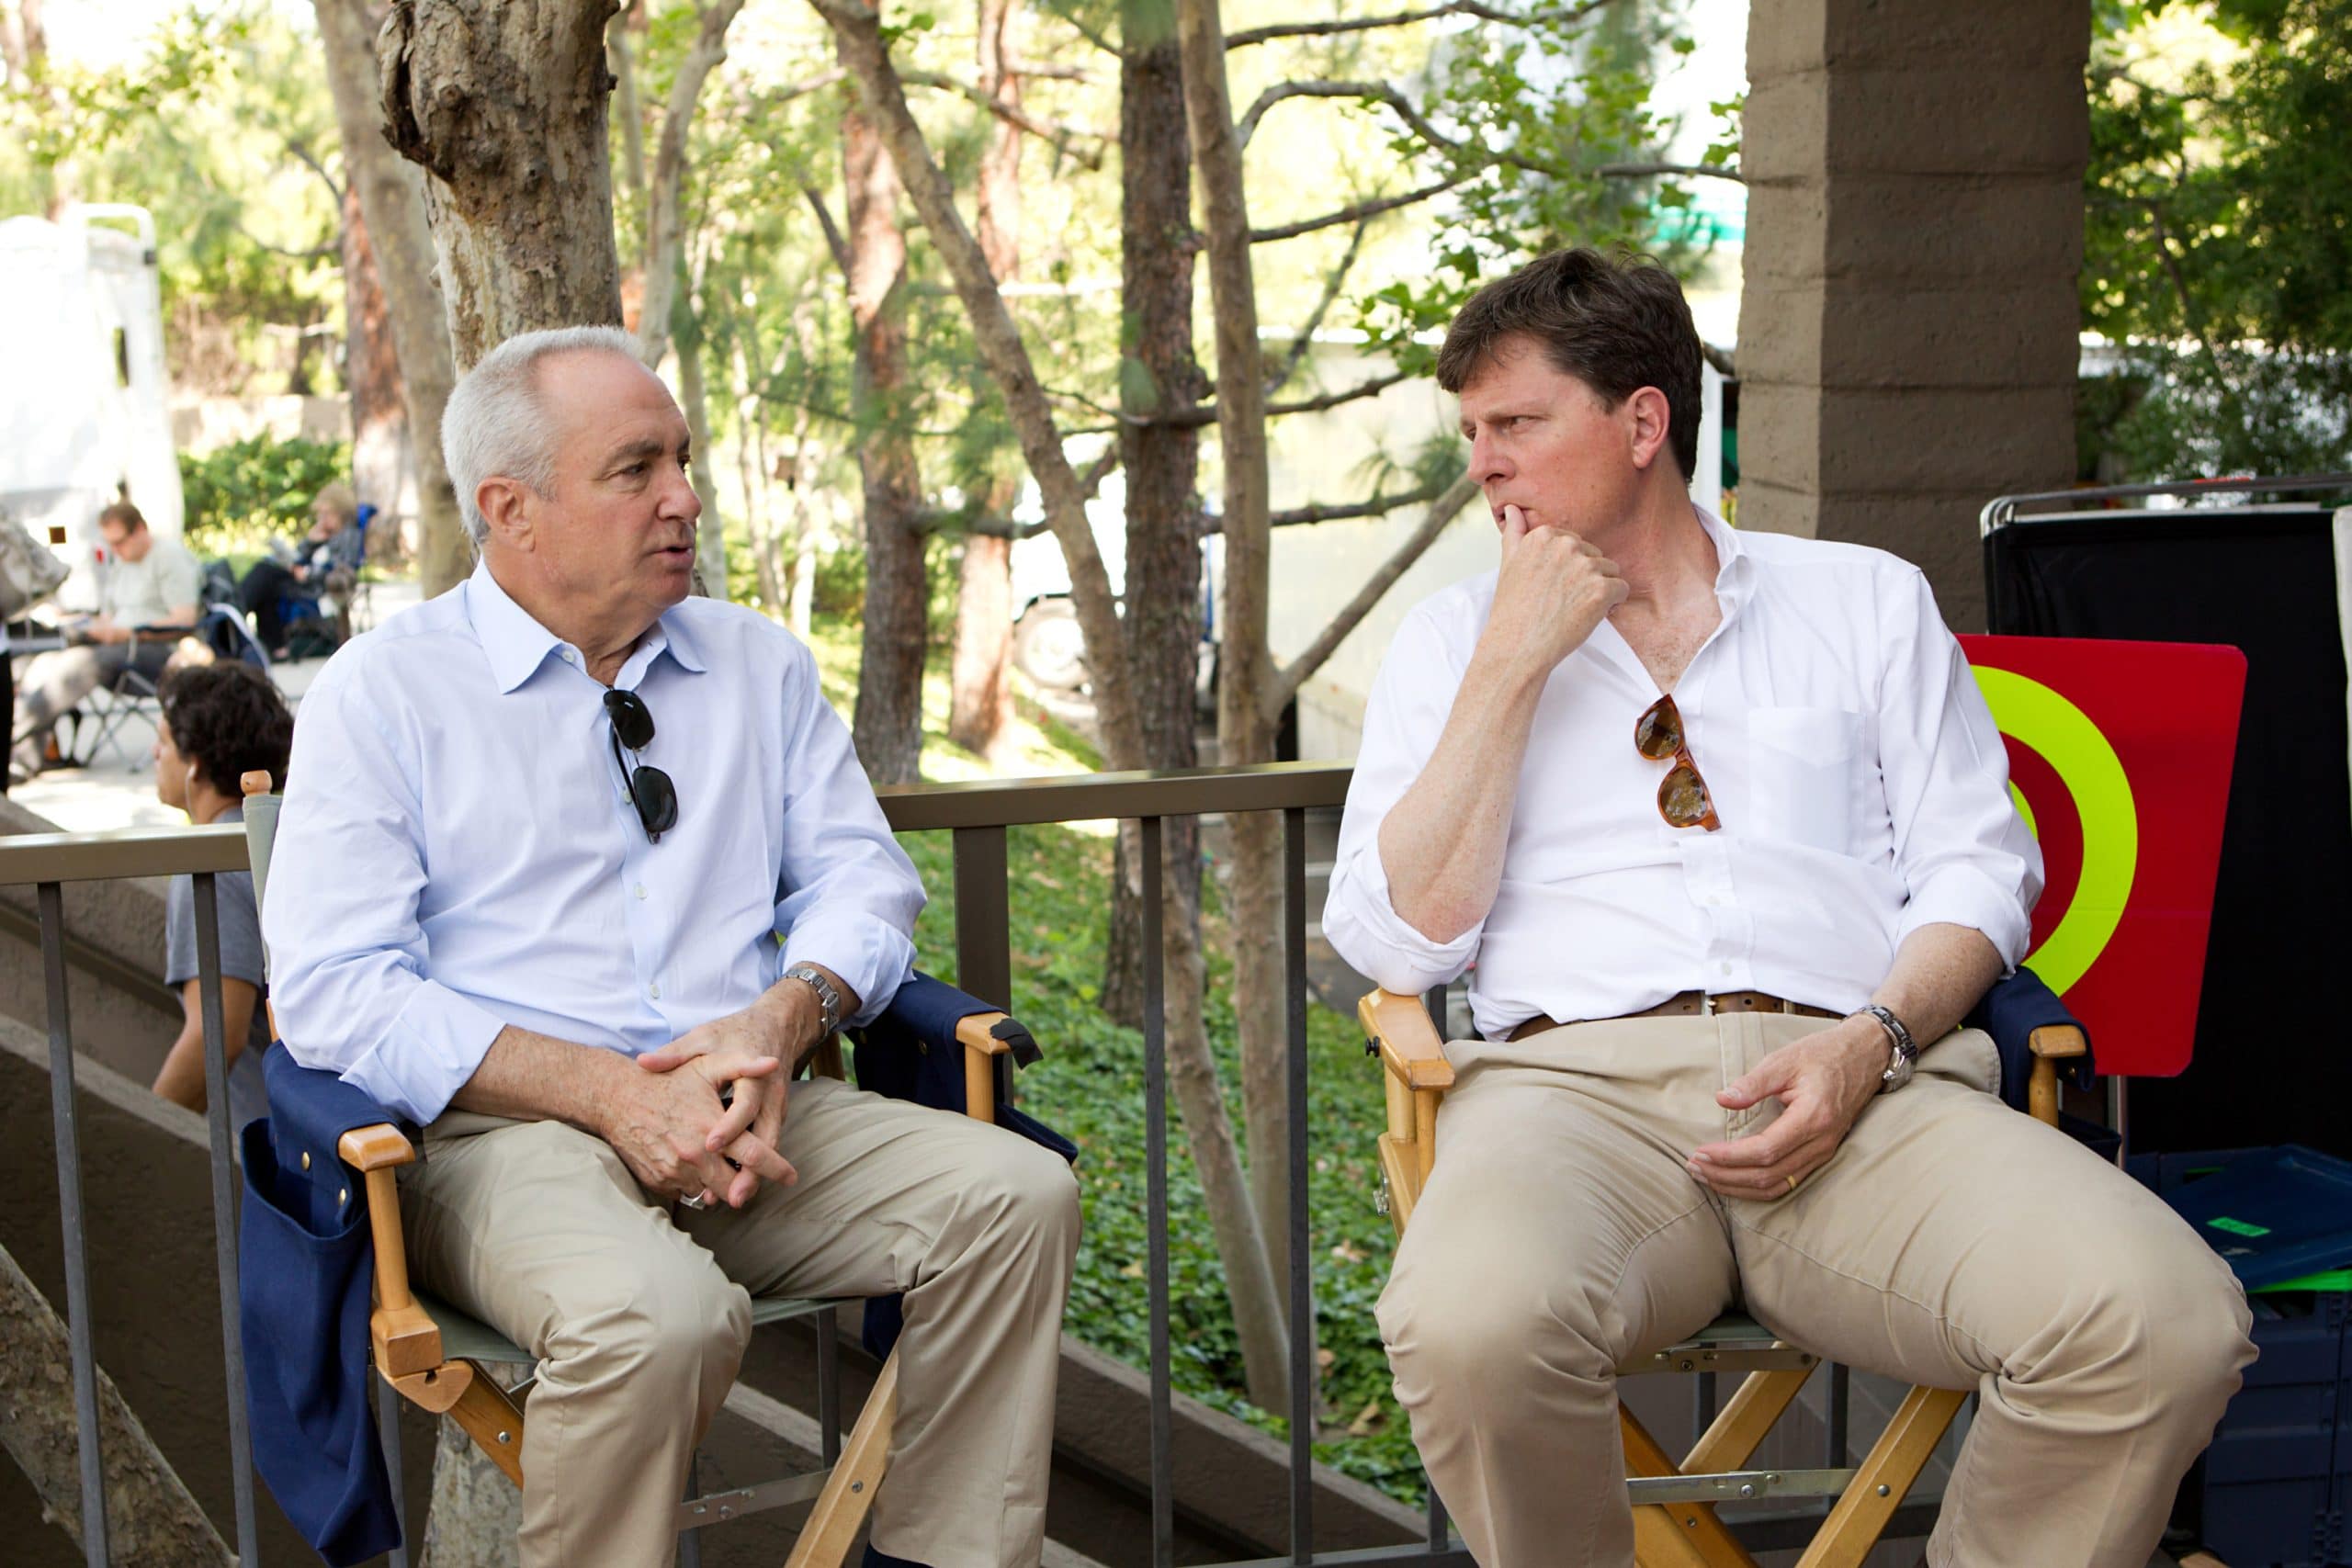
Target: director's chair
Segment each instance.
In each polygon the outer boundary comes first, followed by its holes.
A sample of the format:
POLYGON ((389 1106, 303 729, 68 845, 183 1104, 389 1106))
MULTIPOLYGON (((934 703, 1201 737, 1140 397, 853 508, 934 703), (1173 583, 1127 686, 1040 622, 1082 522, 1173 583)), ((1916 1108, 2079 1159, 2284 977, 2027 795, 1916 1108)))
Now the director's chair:
MULTIPOLYGON (((2002 1055, 2005 1098, 2048 1125, 2061 1125, 2062 1070, 2087 1086, 2090 1043, 2072 1005, 2112 1032, 2101 1065, 2107 1073, 2177 1074, 2188 1062, 2245 662, 2233 648, 1970 636, 1961 639, 2012 755, 2012 776, 2044 851, 2049 895, 2036 910, 2030 957, 2050 977, 2023 967, 1996 986, 1968 1021, 1991 1032, 2002 1055), (2162 845, 2163 854, 2141 864, 2141 842, 2162 845)), ((1746 1372, 1746 1380, 1679 1461, 1620 1403, 1620 1416, 1639 1568, 1754 1568, 1754 1559, 1715 1511, 1716 1505, 1765 1499, 1834 1498, 1798 1568, 1854 1568, 1868 1556, 1965 1402, 1967 1390, 1912 1388, 1860 1464, 1766 1471, 1746 1466, 1824 1358, 1737 1314, 1720 1317, 1695 1337, 1618 1367, 1617 1374, 1746 1372)), ((1400 1238, 1438 1156, 1438 1110, 1454 1077, 1440 1035, 1420 998, 1375 989, 1358 1005, 1368 1050, 1382 1061, 1387 1125, 1377 1145, 1384 1202, 1400 1238)))
MULTIPOLYGON (((453 1420, 517 1487, 531 1375, 509 1389, 487 1374, 488 1366, 533 1367, 536 1358, 495 1330, 417 1287, 408 1276, 395 1176, 418 1156, 414 1130, 333 1073, 302 1067, 275 1045, 265 1061, 272 1115, 244 1130, 248 1253, 254 1247, 256 1201, 275 1212, 263 1224, 302 1228, 322 1269, 373 1270, 364 1343, 368 1364, 401 1399, 453 1420), (350 1237, 348 1254, 337 1260, 315 1238, 350 1237)), ((998 1099, 1000 1064, 1027 1066, 1041 1055, 1031 1035, 1015 1021, 944 983, 917 974, 857 1043, 864 1087, 1003 1125, 1074 1158, 1069 1143, 998 1099)), ((886 1470, 896 1408, 896 1344, 879 1345, 871 1316, 865 1337, 884 1362, 837 1461, 816 1471, 681 1503, 676 1524, 682 1532, 778 1507, 813 1502, 786 1568, 838 1568, 865 1518, 886 1470)), ((300 1496, 300 1481, 271 1475, 266 1446, 255 1444, 266 1479, 316 1544, 312 1518, 346 1543, 401 1533, 388 1517, 358 1517, 349 1495, 300 1496)), ((279 799, 268 794, 268 774, 246 774, 245 822, 257 900, 265 889, 279 799)), ((821 1358, 831 1349, 831 1312, 858 1301, 769 1297, 752 1301, 753 1326, 818 1316, 821 1358)), ((254 1345, 247 1310, 249 1387, 258 1414, 267 1386, 253 1371, 271 1364, 271 1346, 254 1345)), ((843 1056, 838 1035, 810 1053, 813 1071, 842 1078, 843 1056)), ((827 1449, 835 1439, 830 1399, 820 1391, 827 1449)), ((373 1444, 349 1457, 363 1482, 373 1444)), ((282 1288, 248 1269, 245 1279, 262 1291, 282 1288)), ((888 1339, 896 1340, 897 1314, 885 1307, 888 1339)), ((830 1358, 820 1361, 820 1384, 831 1384, 830 1358)))

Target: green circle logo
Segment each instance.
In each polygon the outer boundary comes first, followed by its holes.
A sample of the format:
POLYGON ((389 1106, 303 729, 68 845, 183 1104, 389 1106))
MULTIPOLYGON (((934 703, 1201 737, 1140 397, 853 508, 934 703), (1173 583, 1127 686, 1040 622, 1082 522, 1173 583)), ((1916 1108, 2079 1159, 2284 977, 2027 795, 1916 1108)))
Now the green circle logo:
MULTIPOLYGON (((2133 885, 2139 841, 2136 808, 2130 783, 2118 755, 2096 724, 2071 701, 2045 685, 2016 672, 1995 668, 1974 668, 1973 673, 2000 729, 2048 760, 2071 795, 2082 826, 2083 863, 2074 897, 2059 925, 2025 961, 2052 990, 2063 995, 2083 977, 2103 951, 2118 927, 2133 885)), ((2013 784, 2010 790, 2030 831, 2034 817, 2013 784)))

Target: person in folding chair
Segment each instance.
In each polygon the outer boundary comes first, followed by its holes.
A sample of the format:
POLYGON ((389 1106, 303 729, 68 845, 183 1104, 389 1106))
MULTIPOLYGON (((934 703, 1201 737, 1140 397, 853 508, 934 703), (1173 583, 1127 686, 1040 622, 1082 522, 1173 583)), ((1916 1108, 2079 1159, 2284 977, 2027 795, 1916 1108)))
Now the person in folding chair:
POLYGON ((139 509, 126 501, 102 509, 97 523, 111 560, 102 584, 100 612, 64 627, 69 647, 38 655, 24 671, 16 716, 12 767, 17 777, 29 777, 40 772, 52 726, 102 686, 116 688, 129 683, 142 695, 150 695, 182 637, 196 628, 203 572, 195 558, 181 544, 155 537, 139 509))
POLYGON ((1736 1303, 1780 1337, 1856 1367, 1983 1396, 1926 1555, 1935 1568, 2144 1568, 2177 1488, 2252 1357, 2246 1305, 2226 1266, 2165 1205, 2064 1134, 2001 1103, 1994 1043, 1960 1021, 2024 951, 2041 860, 2008 797, 2004 746, 1919 570, 1874 548, 1730 528, 1692 503, 1702 352, 1678 284, 1657 265, 1574 250, 1549 254, 1477 292, 1453 323, 1437 361, 1499 536, 1499 568, 1435 593, 1407 615, 1372 691, 1323 927, 1338 953, 1388 990, 1415 994, 1468 969, 1477 1038, 1447 1046, 1455 1077, 1436 1121, 1435 1156, 1377 1312, 1397 1392, 1437 1489, 1487 1568, 1630 1564, 1634 1544, 1615 1412, 1614 1368, 1694 1333, 1736 1303))
POLYGON ((699 503, 689 484, 686 422, 616 329, 526 333, 494 348, 457 386, 443 420, 445 454, 481 562, 466 583, 350 642, 329 660, 301 705, 264 916, 279 1033, 297 1062, 330 1069, 424 1127, 423 1160, 401 1170, 401 1207, 414 1278, 540 1358, 522 1447, 524 1563, 668 1564, 692 1450, 734 1381, 754 1295, 905 1296, 897 1424, 868 1562, 967 1568, 1040 1562, 1060 1317, 1080 1223, 1074 1179, 1063 1159, 1009 1131, 821 1079, 786 1084, 797 1059, 836 1028, 877 1016, 910 971, 922 885, 891 835, 805 646, 755 612, 689 594, 699 503))

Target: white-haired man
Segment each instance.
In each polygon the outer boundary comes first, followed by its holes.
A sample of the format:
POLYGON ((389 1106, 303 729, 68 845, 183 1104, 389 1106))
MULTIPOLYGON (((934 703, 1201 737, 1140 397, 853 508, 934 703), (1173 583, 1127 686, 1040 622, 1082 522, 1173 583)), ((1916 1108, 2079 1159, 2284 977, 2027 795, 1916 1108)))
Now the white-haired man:
POLYGON ((890 834, 803 645, 758 615, 689 594, 699 503, 689 484, 686 423, 616 330, 525 333, 492 350, 455 389, 444 420, 447 464, 481 560, 468 582, 347 645, 325 667, 301 708, 265 925, 276 962, 277 1021, 296 1058, 339 1073, 424 1128, 424 1159, 403 1172, 402 1210, 417 1277, 540 1358, 523 1451, 526 1563, 667 1564, 691 1450, 734 1381, 752 1294, 906 1295, 892 1479, 876 1501, 871 1561, 976 1568, 1039 1561, 1060 1313, 1079 1228, 1074 1183, 1062 1161, 1011 1133, 816 1080, 786 1088, 794 1062, 832 1027, 874 1017, 909 972, 922 886, 890 834))

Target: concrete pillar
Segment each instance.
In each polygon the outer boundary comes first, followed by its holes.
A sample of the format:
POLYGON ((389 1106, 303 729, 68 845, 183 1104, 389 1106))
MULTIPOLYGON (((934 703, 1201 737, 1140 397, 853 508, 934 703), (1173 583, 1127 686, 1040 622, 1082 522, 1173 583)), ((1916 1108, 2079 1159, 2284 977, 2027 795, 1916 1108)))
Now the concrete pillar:
POLYGON ((1751 0, 1743 167, 1749 180, 1739 339, 1742 525, 1871 544, 1911 558, 1928 571, 1951 626, 1981 630, 1984 601, 1975 519, 1982 503, 2001 492, 2063 486, 2074 477, 2074 409, 2087 117, 2084 80, 2090 0, 1751 0))

